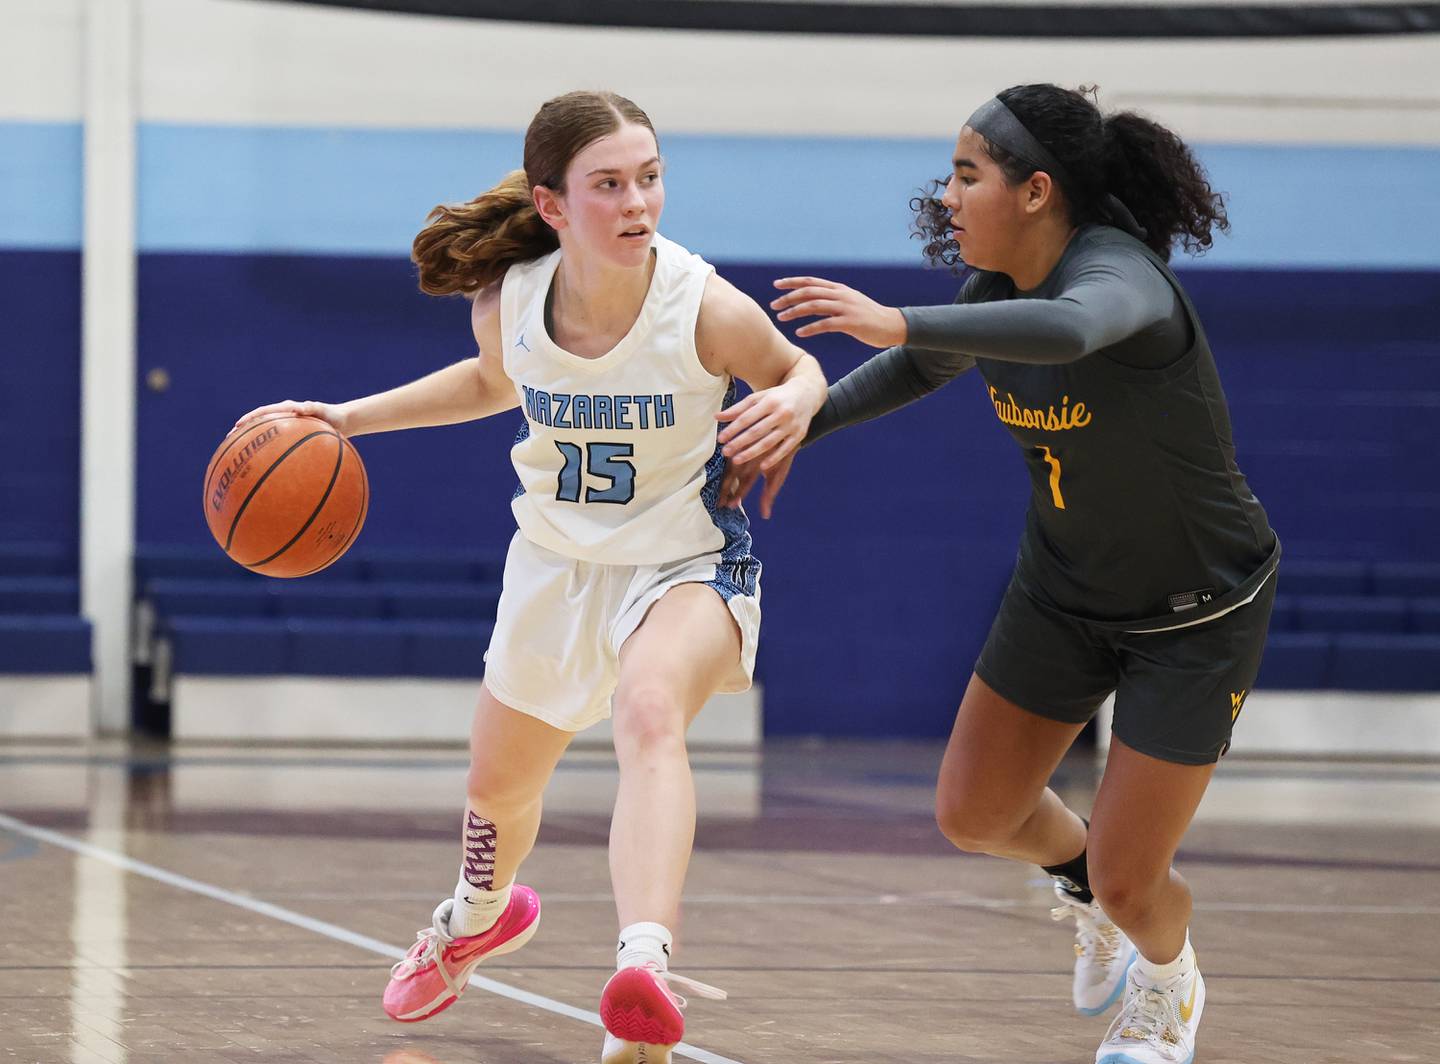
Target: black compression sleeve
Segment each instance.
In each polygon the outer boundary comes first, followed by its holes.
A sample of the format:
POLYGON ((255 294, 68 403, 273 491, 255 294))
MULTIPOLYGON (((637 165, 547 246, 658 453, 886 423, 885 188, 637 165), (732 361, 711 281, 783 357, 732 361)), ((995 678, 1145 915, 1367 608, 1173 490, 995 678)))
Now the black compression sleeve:
POLYGON ((840 428, 876 418, 924 397, 976 364, 972 358, 939 352, 925 352, 924 366, 909 347, 903 346, 888 349, 878 354, 829 387, 827 401, 812 419, 805 441, 807 445, 840 428))
POLYGON ((924 353, 921 361, 928 360, 930 352, 963 353, 972 357, 1041 364, 1057 364, 1073 361, 1121 341, 1170 317, 1177 297, 1165 279, 1139 252, 1109 245, 1084 256, 1053 298, 1017 298, 983 303, 903 308, 908 328, 907 345, 924 353))

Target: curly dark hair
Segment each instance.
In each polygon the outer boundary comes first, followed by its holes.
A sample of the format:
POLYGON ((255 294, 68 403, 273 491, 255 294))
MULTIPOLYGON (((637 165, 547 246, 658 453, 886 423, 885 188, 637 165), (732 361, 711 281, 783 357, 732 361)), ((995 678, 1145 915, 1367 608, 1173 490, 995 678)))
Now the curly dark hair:
POLYGON ((926 241, 922 252, 927 264, 937 267, 947 267, 957 274, 964 265, 958 244, 954 239, 950 223, 950 211, 940 200, 948 180, 938 177, 919 189, 908 203, 916 216, 911 225, 912 238, 926 241))
MULTIPOLYGON (((1174 132, 1130 110, 1104 116, 1097 106, 1094 86, 1071 91, 1049 83, 1010 87, 997 96, 1066 171, 1059 185, 1073 225, 1081 225, 1105 219, 1104 200, 1112 193, 1128 207, 1146 231, 1145 243, 1167 262, 1177 242, 1188 254, 1199 255, 1211 246, 1213 230, 1228 232, 1230 227, 1222 196, 1210 187, 1207 176, 1187 145, 1174 132)), ((949 228, 949 212, 938 199, 945 181, 933 181, 910 201, 916 216, 911 233, 927 242, 923 253, 931 264, 955 267, 960 253, 949 228)), ((986 148, 1011 185, 1023 183, 1035 168, 987 141, 986 148)))

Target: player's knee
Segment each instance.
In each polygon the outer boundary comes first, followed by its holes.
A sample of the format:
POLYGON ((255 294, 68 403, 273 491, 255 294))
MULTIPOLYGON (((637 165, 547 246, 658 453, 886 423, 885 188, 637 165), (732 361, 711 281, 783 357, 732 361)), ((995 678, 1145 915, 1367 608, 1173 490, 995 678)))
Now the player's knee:
POLYGON ((935 813, 937 824, 946 838, 959 849, 975 853, 988 853, 1001 849, 1016 833, 1023 819, 1006 812, 984 807, 960 794, 943 790, 937 794, 935 813))
POLYGON ((537 787, 537 781, 521 778, 496 770, 492 764, 476 762, 473 758, 467 777, 467 796, 470 807, 491 818, 496 818, 516 813, 534 801, 538 800, 543 789, 543 781, 537 787))
POLYGON ((1130 925, 1144 918, 1153 904, 1164 878, 1168 876, 1168 869, 1159 874, 1136 866, 1120 862, 1108 863, 1091 854, 1088 871, 1092 891, 1107 915, 1122 926, 1130 925))
POLYGON ((496 786, 492 773, 488 773, 472 763, 467 778, 467 797, 469 805, 474 809, 485 810, 503 804, 503 789, 496 786))
POLYGON ((685 718, 680 700, 674 692, 662 684, 636 684, 617 694, 613 710, 613 734, 617 755, 623 762, 635 758, 685 750, 685 718))

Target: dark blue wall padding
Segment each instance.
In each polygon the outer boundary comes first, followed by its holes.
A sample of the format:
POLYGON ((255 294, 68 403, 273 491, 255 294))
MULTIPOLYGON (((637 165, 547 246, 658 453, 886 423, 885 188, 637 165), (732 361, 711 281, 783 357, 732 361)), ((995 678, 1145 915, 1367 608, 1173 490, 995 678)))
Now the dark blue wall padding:
POLYGON ((72 674, 89 673, 91 668, 91 627, 89 622, 79 617, 39 616, 0 616, 0 674, 72 674))
POLYGON ((0 346, 0 450, 7 458, 0 466, 0 544, 16 541, 48 541, 64 545, 73 559, 79 526, 80 372, 80 259, 78 251, 0 250, 0 318, 5 334, 0 346))
MULTIPOLYGON (((1028 491, 1021 460, 973 374, 912 408, 830 438, 800 456, 772 523, 756 522, 756 552, 764 562, 764 629, 759 661, 769 733, 944 735, 1013 562, 1028 491)), ((1440 537, 1440 491, 1431 469, 1440 441, 1434 414, 1440 377, 1440 273, 1195 269, 1182 274, 1205 319, 1231 403, 1240 459, 1286 545, 1279 588, 1283 594, 1369 593, 1367 566, 1358 585, 1305 584, 1301 562, 1433 562, 1440 537)), ((206 461, 238 413, 281 397, 341 399, 399 384, 473 353, 465 303, 420 296, 405 260, 313 256, 144 254, 139 268, 138 538, 210 551, 211 566, 162 575, 253 579, 214 548, 201 517, 200 483, 206 461), (145 374, 163 367, 170 375, 168 391, 149 391, 145 374)), ((79 257, 76 253, 0 252, 0 311, 19 356, 0 359, 0 445, 27 458, 0 474, 0 542, 51 540, 73 549, 79 525, 79 257)), ((514 530, 508 505, 514 483, 507 452, 520 416, 512 413, 478 424, 359 438, 374 495, 358 548, 313 581, 363 579, 362 551, 502 554, 514 530)), ((721 263, 724 275, 765 301, 780 273, 816 272, 858 285, 883 301, 900 305, 949 301, 957 283, 943 272, 906 268, 776 266, 721 263)), ((825 337, 807 345, 836 377, 869 353, 850 340, 825 337)))
POLYGON ((1334 636, 1333 686, 1354 690, 1431 691, 1440 689, 1440 636, 1415 634, 1405 635, 1354 634, 1334 636))
MULTIPOLYGON (((771 523, 756 522, 756 552, 765 565, 760 663, 769 733, 944 735, 1013 563, 1028 492, 1022 463, 973 374, 914 407, 830 438, 801 456, 771 523)), ((1184 277, 1204 316, 1230 397, 1241 460, 1287 546, 1281 591, 1368 591, 1368 587, 1287 584, 1291 560, 1424 560, 1440 537, 1440 495, 1427 466, 1440 443, 1428 405, 1440 367, 1440 274, 1191 270, 1184 277)), ((473 352, 464 301, 427 299, 416 292, 408 263, 386 259, 150 254, 140 262, 140 371, 163 365, 172 375, 168 393, 141 392, 139 537, 144 541, 205 543, 197 487, 210 452, 238 413, 278 398, 342 399, 402 383, 473 352)), ((521 417, 512 413, 477 424, 359 438, 374 494, 357 550, 503 552, 514 530, 508 506, 514 482, 507 451, 521 417)), ((957 283, 944 272, 895 268, 826 268, 819 271, 899 305, 949 301, 957 283)), ((869 353, 853 341, 830 337, 808 344, 835 378, 869 353)), ((773 277, 805 268, 721 264, 723 274, 766 301, 773 277)))

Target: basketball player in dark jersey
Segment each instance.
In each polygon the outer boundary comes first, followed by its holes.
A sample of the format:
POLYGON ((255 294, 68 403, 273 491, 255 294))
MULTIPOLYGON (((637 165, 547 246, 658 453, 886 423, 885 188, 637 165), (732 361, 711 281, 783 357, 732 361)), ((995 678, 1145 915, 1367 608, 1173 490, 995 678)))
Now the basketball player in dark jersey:
MULTIPOLYGON (((943 197, 915 201, 931 258, 973 268, 953 306, 884 308, 853 289, 818 278, 783 278, 774 306, 782 320, 815 317, 797 336, 839 331, 886 350, 834 385, 808 439, 888 413, 978 367, 993 411, 1022 448, 1033 487, 1016 569, 958 712, 937 785, 937 820, 960 849, 1038 863, 1055 877, 1059 916, 1078 922, 1073 1003, 1090 1016, 1124 1000, 1096 1055, 1097 1064, 1187 1064, 1206 996, 1188 934, 1192 894, 1171 865, 1258 670, 1275 589, 1279 542, 1237 465, 1225 397, 1196 311, 1166 262, 1174 245, 1202 252, 1226 221, 1222 204, 1186 146, 1170 131, 1130 112, 1103 116, 1087 96, 1046 84, 1010 88, 980 107, 962 129, 943 197), (1052 772, 1102 701, 1114 692, 1113 742, 1088 826, 1046 786, 1052 772)), ((789 468, 789 459, 770 468, 761 508, 766 515, 789 468)), ((738 470, 726 501, 744 493, 759 471, 738 470)), ((741 427, 720 435, 736 452, 750 441, 741 427)))

